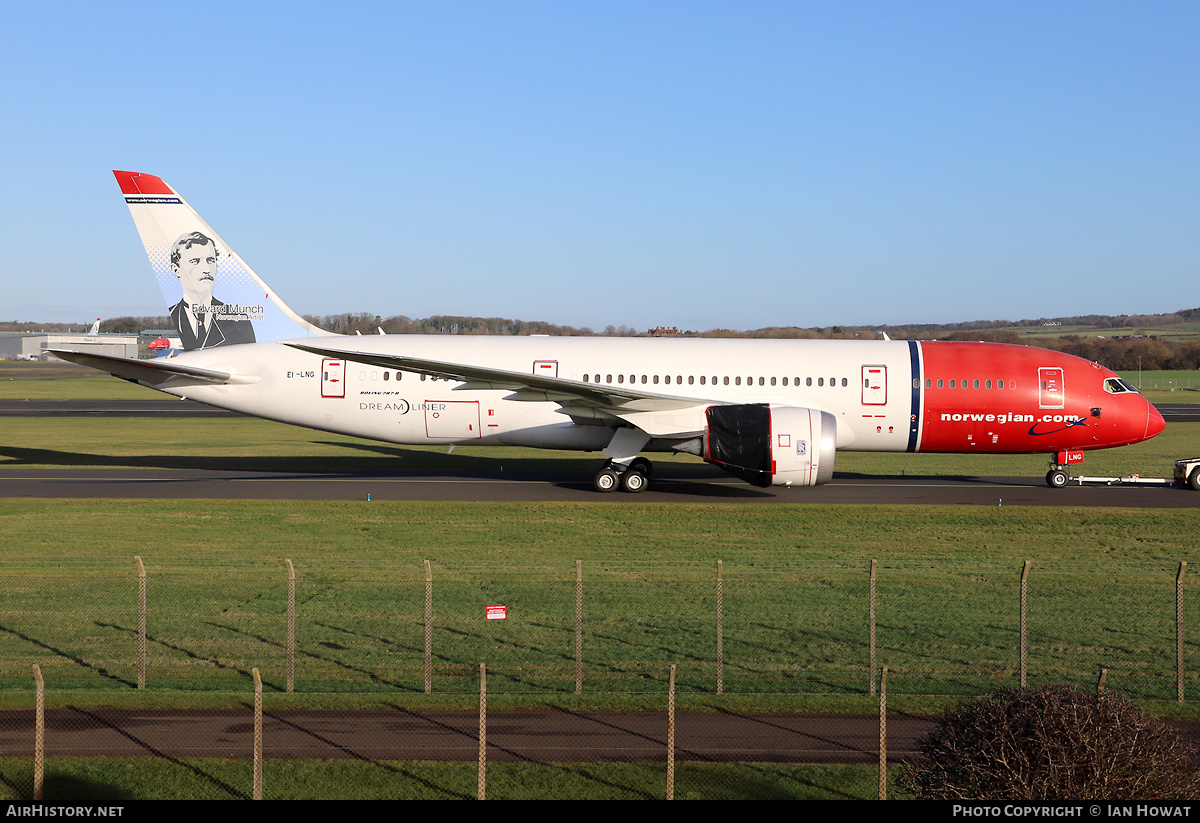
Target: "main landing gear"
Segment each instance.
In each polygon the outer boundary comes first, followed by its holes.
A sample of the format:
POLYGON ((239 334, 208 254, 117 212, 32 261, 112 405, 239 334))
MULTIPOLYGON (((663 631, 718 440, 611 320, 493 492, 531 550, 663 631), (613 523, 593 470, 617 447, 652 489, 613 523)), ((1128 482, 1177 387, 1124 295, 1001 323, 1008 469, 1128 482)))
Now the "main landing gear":
POLYGON ((630 493, 640 493, 648 487, 650 478, 652 474, 652 463, 644 457, 636 457, 627 464, 623 465, 614 461, 610 461, 598 471, 593 480, 594 488, 600 492, 612 492, 619 488, 623 491, 630 493))

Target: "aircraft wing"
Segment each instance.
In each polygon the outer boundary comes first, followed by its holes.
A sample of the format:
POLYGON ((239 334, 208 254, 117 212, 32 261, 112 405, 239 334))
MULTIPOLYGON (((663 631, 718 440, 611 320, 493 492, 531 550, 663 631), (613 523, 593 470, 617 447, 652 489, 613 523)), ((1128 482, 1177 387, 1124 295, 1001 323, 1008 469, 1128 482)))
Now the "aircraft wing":
POLYGON ((505 399, 559 403, 564 413, 574 417, 609 417, 621 419, 638 426, 654 437, 687 437, 704 431, 704 411, 708 406, 721 404, 708 399, 672 397, 623 386, 605 385, 481 366, 447 362, 409 356, 327 348, 303 343, 285 342, 288 346, 325 357, 342 359, 383 368, 424 374, 463 383, 455 390, 508 390, 514 392, 505 399))
POLYGON ((80 364, 125 379, 157 386, 173 379, 181 378, 202 383, 219 384, 235 382, 251 382, 247 375, 235 377, 231 373, 167 362, 163 360, 143 360, 65 350, 49 349, 50 353, 61 359, 80 364))

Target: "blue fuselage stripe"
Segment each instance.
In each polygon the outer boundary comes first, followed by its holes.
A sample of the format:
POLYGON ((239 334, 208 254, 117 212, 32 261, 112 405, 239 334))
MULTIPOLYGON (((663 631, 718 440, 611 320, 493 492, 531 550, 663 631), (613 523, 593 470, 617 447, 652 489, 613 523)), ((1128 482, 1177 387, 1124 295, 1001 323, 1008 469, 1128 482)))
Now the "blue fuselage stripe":
POLYGON ((908 443, 906 452, 915 452, 917 447, 920 416, 922 378, 920 367, 919 344, 915 341, 909 341, 912 385, 911 395, 910 428, 908 443))

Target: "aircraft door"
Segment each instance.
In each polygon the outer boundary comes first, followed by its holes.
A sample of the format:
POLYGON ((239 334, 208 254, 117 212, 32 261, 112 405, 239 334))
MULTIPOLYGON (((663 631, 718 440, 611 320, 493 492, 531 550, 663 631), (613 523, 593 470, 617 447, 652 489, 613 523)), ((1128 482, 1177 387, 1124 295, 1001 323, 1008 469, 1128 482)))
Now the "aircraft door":
POLYGON ((862 370, 862 405, 886 405, 887 401, 886 370, 886 365, 863 365, 862 370))
POLYGON ((558 377, 558 361, 554 360, 538 360, 533 362, 533 368, 532 373, 537 376, 558 377))
POLYGON ((324 358, 322 362, 321 396, 326 397, 345 398, 345 376, 346 362, 340 359, 324 358))
POLYGON ((1039 407, 1045 409, 1060 409, 1065 407, 1065 390, 1063 369, 1059 367, 1043 367, 1038 369, 1039 381, 1039 407))

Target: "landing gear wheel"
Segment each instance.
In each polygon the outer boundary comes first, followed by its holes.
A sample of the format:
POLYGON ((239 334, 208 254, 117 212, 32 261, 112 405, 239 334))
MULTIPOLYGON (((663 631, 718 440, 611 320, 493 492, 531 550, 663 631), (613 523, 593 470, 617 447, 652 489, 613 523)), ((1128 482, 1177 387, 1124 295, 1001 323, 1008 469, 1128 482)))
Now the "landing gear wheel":
POLYGON ((1066 472, 1060 469, 1051 469, 1046 476, 1046 483, 1052 488, 1062 488, 1067 485, 1068 479, 1066 472))
POLYGON ((641 472, 647 479, 653 476, 653 466, 650 460, 643 457, 637 457, 632 460, 629 465, 629 470, 641 472))
POLYGON ((631 468, 621 475, 620 479, 622 490, 629 493, 639 493, 645 490, 648 485, 648 478, 639 470, 631 468))
POLYGON ((596 491, 606 493, 616 490, 620 483, 620 477, 612 469, 604 468, 599 471, 594 477, 593 484, 596 491))
POLYGON ((1193 490, 1200 491, 1200 467, 1193 469, 1188 478, 1188 486, 1193 490))

